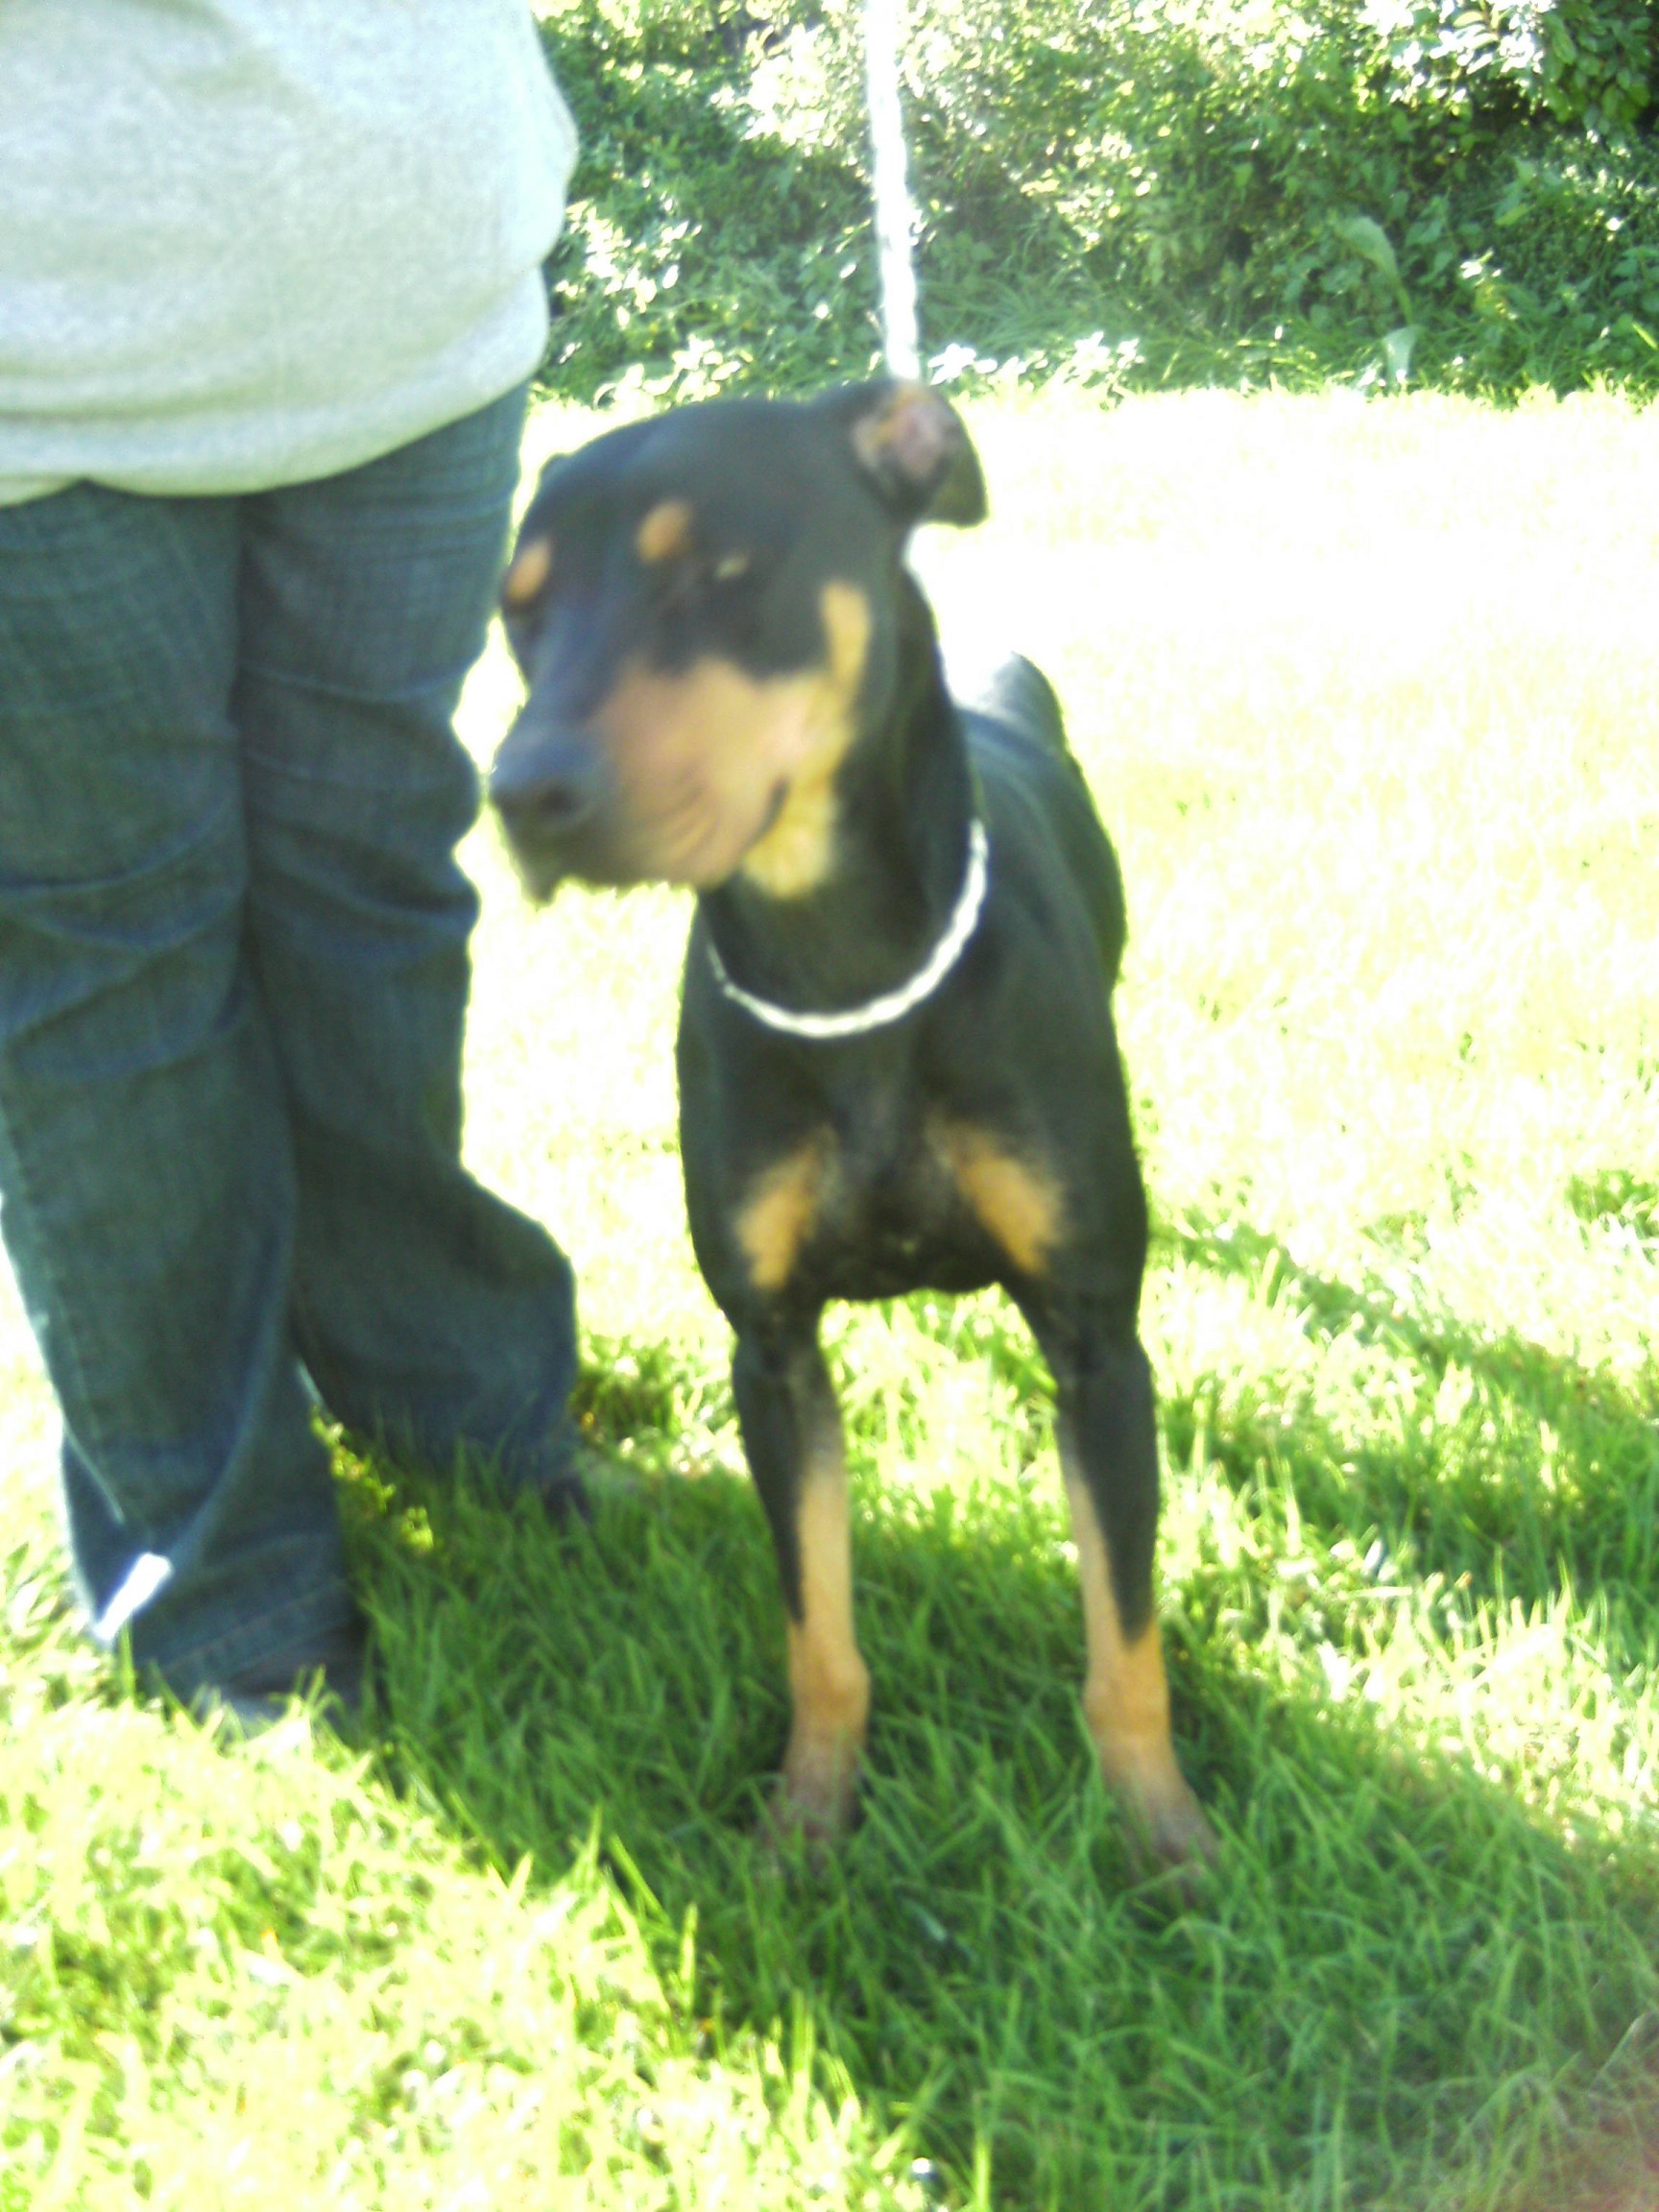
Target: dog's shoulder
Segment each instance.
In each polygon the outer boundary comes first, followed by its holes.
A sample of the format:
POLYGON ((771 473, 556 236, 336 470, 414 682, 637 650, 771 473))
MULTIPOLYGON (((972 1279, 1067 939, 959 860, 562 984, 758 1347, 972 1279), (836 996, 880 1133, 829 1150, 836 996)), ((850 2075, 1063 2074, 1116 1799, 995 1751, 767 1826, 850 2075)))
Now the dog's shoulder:
POLYGON ((970 723, 982 725, 993 742, 997 736, 1020 746, 1033 746, 1070 757, 1059 698, 1045 673, 1022 654, 1007 654, 988 662, 964 664, 953 657, 947 667, 950 688, 960 711, 970 723))
POLYGON ((952 666, 951 686, 987 815, 996 869, 1005 881, 1035 872, 1052 890, 1057 878, 1069 878, 1088 910, 1108 983, 1116 981, 1126 933, 1125 899, 1119 866, 1080 765, 1069 747, 1059 699, 1046 675, 1024 656, 1013 655, 960 676, 952 666))

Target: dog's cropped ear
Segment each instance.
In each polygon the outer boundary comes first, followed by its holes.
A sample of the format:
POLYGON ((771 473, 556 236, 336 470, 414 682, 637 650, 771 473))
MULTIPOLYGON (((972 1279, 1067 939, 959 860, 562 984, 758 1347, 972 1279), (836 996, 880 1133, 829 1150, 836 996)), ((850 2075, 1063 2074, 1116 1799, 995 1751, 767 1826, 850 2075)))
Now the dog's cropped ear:
POLYGON ((855 458, 889 507, 906 522, 940 521, 965 527, 983 521, 989 509, 979 462, 960 417, 937 392, 917 382, 881 379, 830 394, 821 404, 846 422, 855 458))

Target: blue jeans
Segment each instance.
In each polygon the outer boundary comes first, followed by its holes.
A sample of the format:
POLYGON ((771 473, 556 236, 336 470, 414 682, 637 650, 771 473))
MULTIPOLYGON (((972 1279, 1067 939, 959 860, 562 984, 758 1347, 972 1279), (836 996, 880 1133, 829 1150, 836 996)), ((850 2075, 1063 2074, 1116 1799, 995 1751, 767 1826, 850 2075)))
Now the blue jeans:
POLYGON ((327 1457, 314 1428, 312 1389, 336 1418, 439 1470, 469 1451, 518 1481, 555 1482, 569 1454, 565 1407, 575 1360, 569 1265, 544 1232, 483 1190, 462 1169, 460 1066, 475 895, 453 854, 478 811, 478 781, 450 726, 463 680, 483 643, 517 477, 524 395, 517 393, 395 454, 335 478, 237 497, 145 498, 84 484, 0 513, 0 1224, 61 1411, 63 1484, 73 1563, 93 1623, 186 1691, 325 1639, 353 1619, 327 1457))

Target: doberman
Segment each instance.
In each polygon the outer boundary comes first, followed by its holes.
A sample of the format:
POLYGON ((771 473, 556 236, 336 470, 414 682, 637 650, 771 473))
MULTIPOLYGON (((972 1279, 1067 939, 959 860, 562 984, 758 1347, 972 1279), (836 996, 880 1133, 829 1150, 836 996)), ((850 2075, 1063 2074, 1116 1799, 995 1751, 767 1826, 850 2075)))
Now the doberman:
POLYGON ((1142 1862, 1175 1865, 1210 1855, 1211 1831, 1175 1761, 1152 1582, 1158 1488, 1152 1376, 1136 1329, 1148 1223, 1110 1004, 1126 929, 1118 866, 1064 737, 1055 695, 1030 662, 1013 661, 986 705, 960 709, 947 692, 931 612, 902 558, 911 528, 926 519, 972 525, 987 512, 980 466, 958 417, 926 387, 880 379, 805 402, 714 401, 617 429, 546 468, 502 588, 504 615, 529 695, 495 761, 491 789, 528 889, 544 897, 566 873, 608 885, 661 879, 696 888, 677 1051, 684 1170, 695 1256, 736 1337, 733 1379, 745 1449, 770 1526, 787 1608, 792 1722, 773 1819, 823 1847, 851 1823, 870 1686, 854 1629, 844 1442, 817 1332, 825 1302, 1003 1285, 1026 1319, 1054 1374, 1060 1449, 1079 1559, 1087 1643, 1086 1720, 1142 1862))

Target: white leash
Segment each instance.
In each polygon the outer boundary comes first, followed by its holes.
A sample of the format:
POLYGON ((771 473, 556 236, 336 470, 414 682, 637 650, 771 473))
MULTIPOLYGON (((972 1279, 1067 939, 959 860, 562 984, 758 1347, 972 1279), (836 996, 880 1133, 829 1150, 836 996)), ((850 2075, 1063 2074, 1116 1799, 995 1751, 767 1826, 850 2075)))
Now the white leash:
POLYGON ((909 192, 900 88, 901 15, 902 0, 866 0, 864 22, 866 80, 873 156, 874 189, 884 349, 888 370, 897 377, 919 380, 922 375, 917 288, 913 256, 916 223, 909 192))
POLYGON ((710 967, 719 989, 728 998, 764 1025, 783 1034, 821 1041, 861 1036, 902 1020, 938 989, 959 959, 979 922, 988 883, 988 839, 983 822, 975 817, 970 827, 968 862, 963 885, 948 925, 926 962, 906 983, 857 1007, 833 1013, 799 1013, 747 992, 731 978, 709 936, 707 947, 710 967))
MULTIPOLYGON (((882 325, 886 364, 893 376, 921 379, 918 299, 913 257, 915 216, 909 193, 900 89, 900 16, 902 0, 866 0, 864 26, 867 98, 870 111, 882 325)), ((979 922, 988 885, 988 837, 983 822, 975 816, 970 825, 968 859, 962 888, 946 927, 926 962, 904 984, 855 1008, 830 1013, 799 1013, 749 993, 732 979, 710 936, 707 948, 713 977, 724 996, 768 1028, 786 1035, 821 1041, 859 1037, 902 1020, 934 994, 955 966, 979 922)))

